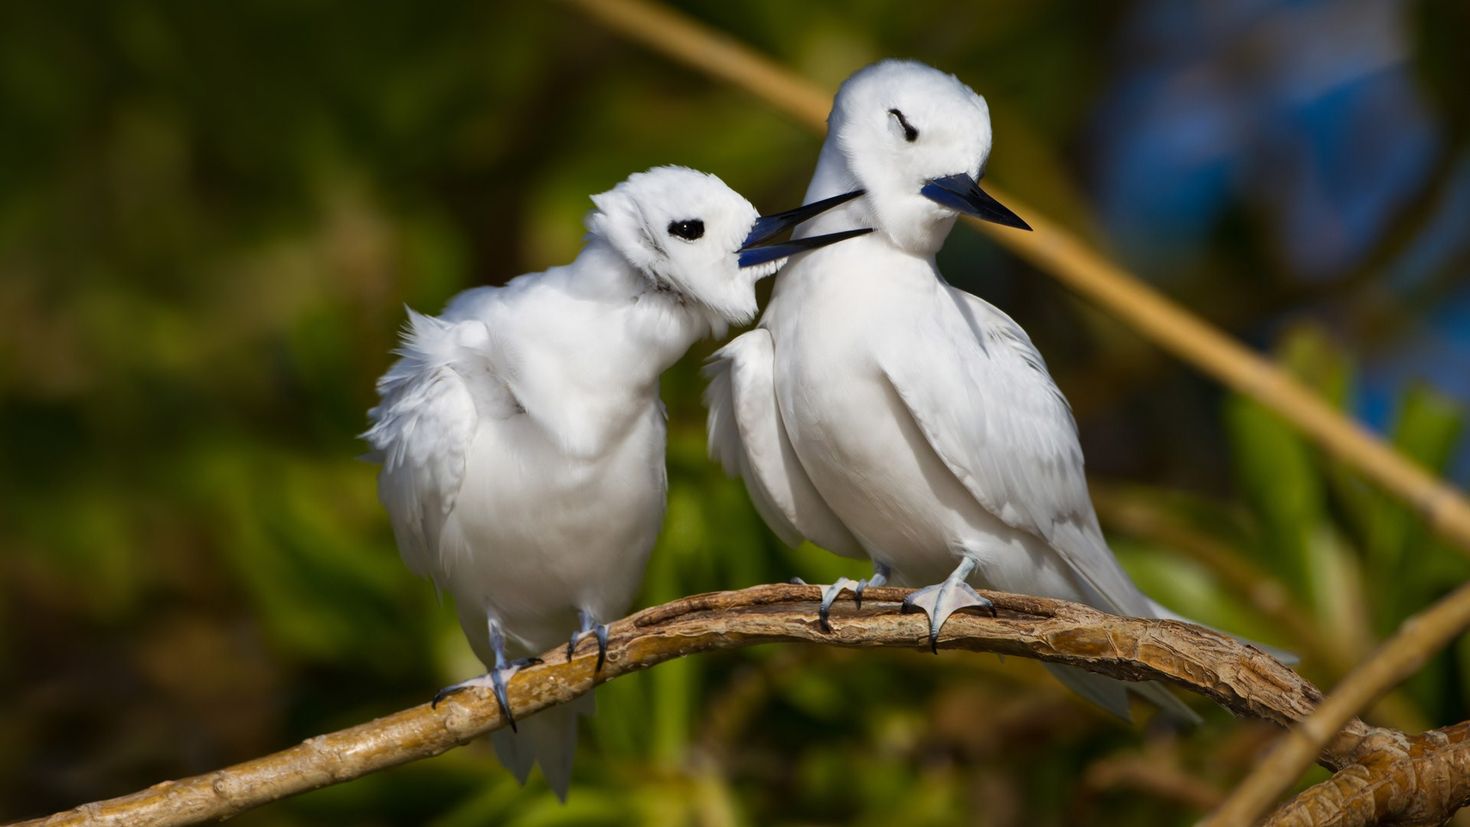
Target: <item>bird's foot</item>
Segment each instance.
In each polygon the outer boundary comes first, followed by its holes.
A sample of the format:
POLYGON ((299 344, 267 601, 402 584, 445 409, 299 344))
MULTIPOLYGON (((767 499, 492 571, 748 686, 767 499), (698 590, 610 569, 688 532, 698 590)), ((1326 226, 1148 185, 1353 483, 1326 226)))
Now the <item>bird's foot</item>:
POLYGON ((526 658, 508 662, 482 675, 468 679, 441 689, 434 697, 431 703, 431 708, 437 708, 438 704, 451 695, 467 689, 491 689, 508 723, 513 731, 517 731, 517 725, 508 700, 507 683, 521 668, 542 664, 540 658, 526 658))
POLYGON ((856 594, 860 594, 861 584, 847 577, 840 577, 830 585, 824 586, 819 611, 819 621, 821 629, 825 632, 832 632, 829 620, 830 608, 838 596, 845 590, 852 590, 856 594))
POLYGON ((952 577, 942 582, 917 590, 904 599, 901 610, 905 613, 923 611, 928 615, 930 623, 930 638, 931 650, 937 654, 937 642, 940 631, 950 616, 956 611, 966 608, 978 608, 995 616, 995 609, 992 601, 980 595, 965 580, 952 577))
POLYGON ((864 592, 869 586, 878 587, 886 584, 891 571, 887 565, 877 562, 873 575, 860 581, 854 590, 855 608, 861 609, 864 592))
POLYGON ((568 661, 572 658, 580 641, 590 634, 595 636, 598 647, 598 656, 594 671, 600 671, 605 663, 608 641, 608 630, 605 624, 598 623, 588 614, 582 613, 582 626, 571 635, 566 652, 568 661))

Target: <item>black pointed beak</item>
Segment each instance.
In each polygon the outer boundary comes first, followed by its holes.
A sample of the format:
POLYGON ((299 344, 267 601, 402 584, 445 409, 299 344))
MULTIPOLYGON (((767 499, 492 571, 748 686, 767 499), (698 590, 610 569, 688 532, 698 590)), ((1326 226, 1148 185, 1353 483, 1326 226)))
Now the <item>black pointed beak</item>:
POLYGON ((744 243, 743 249, 753 247, 824 212, 865 194, 864 190, 859 189, 768 216, 762 216, 757 219, 744 243))
POLYGON ((833 208, 863 195, 865 190, 855 190, 796 208, 757 219, 739 251, 739 266, 748 267, 766 263, 871 232, 870 227, 782 242, 771 242, 772 238, 833 208))
POLYGON ((739 266, 743 268, 775 261, 798 253, 816 249, 851 238, 871 233, 872 228, 861 228, 817 236, 743 247, 738 252, 739 266))
POLYGON ((919 191, 922 195, 945 207, 1001 225, 1030 231, 1031 227, 1017 215, 981 189, 975 179, 964 173, 930 179, 919 191))

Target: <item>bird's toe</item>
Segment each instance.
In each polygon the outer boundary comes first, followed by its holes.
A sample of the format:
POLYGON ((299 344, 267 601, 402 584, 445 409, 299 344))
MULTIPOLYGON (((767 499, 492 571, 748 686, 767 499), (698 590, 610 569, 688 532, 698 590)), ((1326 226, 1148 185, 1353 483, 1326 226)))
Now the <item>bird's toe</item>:
POLYGON ((847 590, 856 590, 860 587, 858 583, 846 577, 841 577, 823 589, 822 597, 819 609, 819 622, 823 632, 830 632, 831 628, 829 620, 830 608, 842 591, 847 590))
POLYGON ((929 639, 931 650, 937 652, 937 643, 940 631, 953 613, 964 608, 976 608, 994 615, 995 609, 992 601, 979 594, 965 581, 947 581, 917 590, 904 599, 902 612, 924 611, 929 619, 929 639))

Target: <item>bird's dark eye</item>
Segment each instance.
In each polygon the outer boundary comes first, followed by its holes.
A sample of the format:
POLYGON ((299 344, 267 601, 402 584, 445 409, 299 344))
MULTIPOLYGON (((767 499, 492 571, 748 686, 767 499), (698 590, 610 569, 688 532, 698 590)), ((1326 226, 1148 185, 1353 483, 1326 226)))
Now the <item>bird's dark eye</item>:
POLYGON ((674 221, 669 224, 667 230, 670 235, 690 241, 696 240, 702 237, 705 229, 703 221, 698 219, 674 221))
POLYGON ((919 136, 919 131, 912 125, 908 122, 902 112, 895 108, 888 110, 888 113, 896 118, 903 131, 905 140, 911 143, 916 141, 919 136))

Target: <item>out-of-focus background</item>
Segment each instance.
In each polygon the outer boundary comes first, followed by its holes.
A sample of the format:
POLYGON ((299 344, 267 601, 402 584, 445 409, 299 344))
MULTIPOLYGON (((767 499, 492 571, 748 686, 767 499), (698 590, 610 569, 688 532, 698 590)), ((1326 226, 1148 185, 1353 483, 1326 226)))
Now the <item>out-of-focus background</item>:
MULTIPOLYGON (((436 688, 479 671, 446 607, 399 563, 358 435, 407 306, 432 313, 454 292, 570 260, 579 245, 588 199, 637 169, 672 162, 714 171, 767 211, 799 201, 820 140, 755 99, 629 44, 563 4, 274 2, 226 4, 158 3, 7 3, 0 33, 0 820, 39 814, 255 756, 429 698, 436 688)), ((1460 2, 1062 2, 730 3, 680 2, 679 8, 828 86, 880 57, 912 56, 954 72, 988 98, 996 127, 991 178, 1102 247, 1169 295, 1278 360, 1416 458, 1464 486, 1470 476, 1463 412, 1470 399, 1470 52, 1470 7, 1460 2)), ((1029 661, 785 647, 684 659, 603 687, 579 755, 570 803, 560 808, 538 778, 521 790, 481 744, 247 813, 240 824, 462 825, 655 824, 1189 824, 1249 768, 1272 733, 1198 702, 1207 724, 1189 733, 1122 724, 1072 698, 1029 661)), ((1271 415, 1191 372, 978 235, 958 229, 940 258, 951 279, 1006 309, 1031 332, 1076 408, 1101 518, 1126 566, 1155 598, 1193 617, 1300 651, 1304 674, 1328 686, 1403 619, 1470 575, 1466 557, 1428 537, 1408 511, 1314 450, 1271 415)), ((862 572, 815 548, 784 549, 705 454, 698 367, 715 343, 704 343, 668 375, 670 507, 639 606, 702 590, 862 572)), ((1470 718, 1470 644, 1460 643, 1373 710, 1372 719, 1404 728, 1470 718)))

